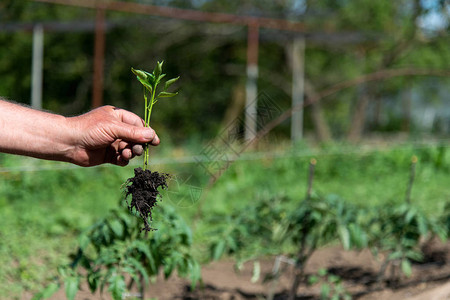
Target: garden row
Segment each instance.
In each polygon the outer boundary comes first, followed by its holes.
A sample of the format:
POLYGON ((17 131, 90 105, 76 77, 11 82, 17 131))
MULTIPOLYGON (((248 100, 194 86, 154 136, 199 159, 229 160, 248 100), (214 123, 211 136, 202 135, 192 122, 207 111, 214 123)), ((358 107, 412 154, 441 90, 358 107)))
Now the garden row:
MULTIPOLYGON (((350 295, 338 284, 339 278, 328 276, 323 270, 316 276, 306 274, 305 269, 309 259, 318 248, 337 242, 346 250, 370 249, 374 256, 382 255, 383 262, 378 272, 377 283, 398 284, 402 276, 411 276, 413 262, 419 262, 423 259, 422 246, 437 237, 445 242, 450 226, 450 205, 446 205, 445 210, 431 217, 411 202, 410 195, 413 184, 417 159, 413 156, 409 182, 404 199, 388 205, 364 206, 351 203, 335 195, 318 196, 311 192, 316 161, 311 159, 306 196, 294 199, 283 196, 258 199, 248 204, 244 209, 230 213, 213 213, 201 221, 210 225, 207 235, 208 261, 217 260, 225 256, 233 257, 238 265, 250 260, 254 262, 254 277, 260 276, 258 260, 281 255, 293 265, 294 271, 288 299, 294 299, 300 285, 314 282, 325 276, 329 282, 322 286, 322 298, 345 299, 350 295), (386 270, 390 267, 396 271, 387 276, 386 270)), ((69 299, 73 299, 85 280, 93 292, 106 290, 116 299, 121 299, 137 288, 142 298, 146 293, 146 286, 150 279, 162 271, 167 279, 176 270, 179 276, 188 276, 194 288, 201 280, 201 268, 193 253, 193 239, 191 229, 173 208, 166 204, 158 207, 157 230, 150 233, 147 239, 141 231, 142 224, 125 210, 114 210, 106 217, 80 235, 78 249, 72 256, 72 264, 59 267, 59 276, 37 295, 36 299, 47 298, 63 286, 69 299)), ((266 276, 266 282, 271 282, 274 287, 283 269, 275 269, 266 276)), ((266 295, 269 300, 273 298, 274 288, 266 295)))

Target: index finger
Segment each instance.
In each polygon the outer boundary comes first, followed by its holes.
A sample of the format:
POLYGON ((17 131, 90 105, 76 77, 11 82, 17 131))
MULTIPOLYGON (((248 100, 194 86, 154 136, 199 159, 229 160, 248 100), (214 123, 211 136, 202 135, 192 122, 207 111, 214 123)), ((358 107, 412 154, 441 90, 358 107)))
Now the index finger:
POLYGON ((144 120, 135 114, 126 110, 117 108, 115 108, 114 111, 119 114, 119 117, 121 121, 127 124, 132 125, 139 127, 144 127, 144 120))

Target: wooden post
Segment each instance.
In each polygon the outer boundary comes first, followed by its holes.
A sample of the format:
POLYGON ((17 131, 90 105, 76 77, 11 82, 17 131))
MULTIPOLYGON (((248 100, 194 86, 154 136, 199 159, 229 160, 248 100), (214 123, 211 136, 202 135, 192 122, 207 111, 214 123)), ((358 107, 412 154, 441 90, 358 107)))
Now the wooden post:
POLYGON ((246 142, 252 140, 256 137, 257 129, 257 90, 258 68, 258 58, 259 36, 259 27, 258 23, 248 23, 248 36, 247 59, 247 72, 246 95, 245 122, 245 132, 244 134, 246 142))
POLYGON ((92 103, 92 108, 100 107, 103 103, 103 87, 104 65, 105 39, 105 9, 101 7, 97 7, 96 10, 95 42, 94 47, 94 69, 93 80, 92 103))
POLYGON ((318 161, 314 158, 313 157, 310 161, 309 167, 308 180, 308 186, 306 196, 306 200, 310 200, 312 192, 312 188, 313 184, 315 167, 317 162, 318 161))
POLYGON ((42 95, 43 73, 43 65, 44 43, 44 30, 42 24, 36 24, 33 28, 32 68, 31 91, 31 105, 33 108, 40 109, 42 108, 42 95))
POLYGON ((292 44, 292 103, 293 111, 291 121, 291 141, 294 143, 302 139, 303 137, 303 121, 304 89, 304 65, 305 41, 303 37, 299 38, 295 38, 292 44))
POLYGON ((411 160, 410 175, 408 186, 406 191, 405 200, 407 204, 410 204, 411 202, 411 193, 415 177, 415 170, 418 159, 417 156, 413 155, 411 160))

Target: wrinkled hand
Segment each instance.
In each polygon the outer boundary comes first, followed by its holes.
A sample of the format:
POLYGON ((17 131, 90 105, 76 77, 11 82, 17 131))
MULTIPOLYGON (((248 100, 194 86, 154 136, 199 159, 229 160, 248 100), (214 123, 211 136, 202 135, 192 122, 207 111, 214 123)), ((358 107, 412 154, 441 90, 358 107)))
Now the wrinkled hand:
POLYGON ((74 150, 71 155, 72 162, 81 166, 93 166, 105 163, 112 163, 120 166, 124 166, 128 164, 130 159, 143 153, 143 144, 148 143, 155 146, 159 144, 160 140, 153 129, 144 127, 144 123, 142 119, 136 115, 128 111, 110 106, 104 106, 93 110, 83 115, 67 119, 74 132, 74 136, 73 140, 74 150))

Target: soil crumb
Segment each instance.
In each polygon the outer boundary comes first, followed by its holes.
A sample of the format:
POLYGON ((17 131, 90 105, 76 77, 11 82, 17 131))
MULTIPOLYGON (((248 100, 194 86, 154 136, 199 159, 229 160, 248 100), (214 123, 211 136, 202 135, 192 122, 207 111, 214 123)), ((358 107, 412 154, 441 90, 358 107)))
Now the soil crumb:
POLYGON ((125 190, 126 194, 124 198, 128 199, 129 194, 133 198, 129 204, 127 200, 128 209, 133 213, 133 209, 137 212, 144 222, 144 227, 141 229, 147 231, 155 230, 150 225, 152 218, 152 208, 157 205, 157 199, 162 197, 158 189, 161 187, 164 189, 168 188, 167 180, 171 175, 164 173, 152 172, 149 170, 144 170, 141 168, 135 168, 134 171, 135 176, 131 178, 127 179, 125 190))

